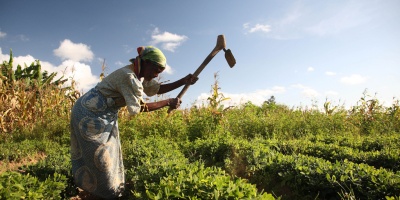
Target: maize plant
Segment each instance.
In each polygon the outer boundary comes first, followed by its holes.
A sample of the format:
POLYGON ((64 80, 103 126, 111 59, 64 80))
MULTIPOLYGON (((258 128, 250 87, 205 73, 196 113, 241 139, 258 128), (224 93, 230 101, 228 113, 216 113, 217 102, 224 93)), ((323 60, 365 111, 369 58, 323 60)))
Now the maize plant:
POLYGON ((218 73, 215 73, 214 75, 214 79, 215 81, 213 86, 212 84, 212 87, 211 96, 207 98, 208 102, 209 102, 209 106, 213 111, 214 112, 218 112, 223 109, 224 106, 223 106, 222 102, 231 99, 228 97, 226 97, 223 95, 224 94, 219 92, 220 89, 218 79, 218 73))
POLYGON ((12 51, 10 51, 10 57, 9 62, 4 61, 0 66, 0 120, 0 133, 12 132, 16 129, 25 128, 33 128, 35 123, 44 120, 45 114, 47 112, 52 112, 53 115, 58 116, 68 116, 69 110, 72 104, 77 98, 77 93, 73 87, 61 88, 61 85, 68 80, 61 78, 53 81, 57 73, 48 74, 47 70, 42 73, 40 61, 35 61, 29 66, 22 68, 19 64, 14 72, 13 67, 13 60, 12 51), (65 94, 69 97, 70 102, 65 102, 65 94))

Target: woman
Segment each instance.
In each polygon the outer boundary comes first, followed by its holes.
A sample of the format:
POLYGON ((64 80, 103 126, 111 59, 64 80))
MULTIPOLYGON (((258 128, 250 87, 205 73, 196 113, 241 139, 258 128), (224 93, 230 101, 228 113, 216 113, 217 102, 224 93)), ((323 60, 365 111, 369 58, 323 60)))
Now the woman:
POLYGON ((143 93, 149 96, 166 93, 188 83, 193 84, 198 80, 190 74, 183 78, 175 82, 168 84, 159 84, 154 79, 165 69, 166 63, 166 59, 163 53, 158 49, 151 46, 137 48, 139 54, 135 59, 131 59, 131 64, 115 71, 105 78, 92 89, 85 94, 76 101, 72 110, 71 119, 71 149, 72 171, 75 183, 78 187, 91 194, 103 198, 114 198, 120 196, 124 189, 124 169, 117 120, 119 108, 127 106, 130 115, 132 116, 142 112, 153 111, 168 106, 174 110, 180 106, 181 100, 177 98, 173 98, 151 103, 144 103, 142 97, 143 93))

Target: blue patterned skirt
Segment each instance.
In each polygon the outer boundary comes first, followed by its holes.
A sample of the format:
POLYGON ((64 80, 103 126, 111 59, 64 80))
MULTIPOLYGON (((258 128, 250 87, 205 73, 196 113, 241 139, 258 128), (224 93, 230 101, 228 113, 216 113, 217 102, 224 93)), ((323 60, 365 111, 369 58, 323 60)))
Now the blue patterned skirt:
POLYGON ((117 121, 118 117, 118 109, 114 104, 112 99, 104 97, 96 88, 93 88, 76 101, 72 110, 71 117, 71 149, 72 171, 75 183, 80 188, 97 196, 104 198, 114 198, 120 196, 124 189, 125 178, 124 175, 124 169, 117 121))

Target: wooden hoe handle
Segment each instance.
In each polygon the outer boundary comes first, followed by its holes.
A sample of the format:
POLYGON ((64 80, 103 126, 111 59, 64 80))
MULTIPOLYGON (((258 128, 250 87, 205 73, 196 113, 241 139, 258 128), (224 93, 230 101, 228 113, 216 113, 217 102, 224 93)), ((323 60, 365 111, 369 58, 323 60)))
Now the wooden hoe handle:
MULTIPOLYGON (((224 35, 219 35, 217 39, 217 42, 215 47, 211 52, 205 59, 202 63, 193 74, 193 77, 198 77, 198 76, 201 72, 213 58, 220 50, 224 49, 226 45, 224 35)), ((177 96, 177 98, 182 98, 182 97, 191 85, 191 82, 188 82, 177 96)), ((169 113, 174 109, 169 108, 168 113, 169 113)))

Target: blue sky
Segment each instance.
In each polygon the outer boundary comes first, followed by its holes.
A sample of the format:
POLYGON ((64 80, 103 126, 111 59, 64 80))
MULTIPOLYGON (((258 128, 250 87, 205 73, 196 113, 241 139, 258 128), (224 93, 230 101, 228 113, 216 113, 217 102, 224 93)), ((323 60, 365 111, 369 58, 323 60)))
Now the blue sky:
MULTIPOLYGON (((11 48, 16 62, 29 64, 35 60, 40 60, 44 69, 51 72, 64 73, 66 77, 74 77, 80 90, 86 91, 98 82, 103 60, 106 60, 106 74, 126 65, 130 59, 137 55, 136 50, 138 46, 152 45, 162 49, 167 58, 168 68, 161 76, 161 81, 174 81, 196 70, 214 47, 219 34, 225 35, 227 48, 231 49, 237 61, 236 67, 230 68, 225 60, 223 51, 216 55, 200 75, 197 83, 189 88, 183 99, 183 107, 204 103, 214 82, 214 73, 218 73, 221 92, 232 100, 223 102, 227 105, 236 105, 250 101, 258 106, 274 95, 277 102, 292 107, 304 107, 313 104, 320 106, 327 100, 336 105, 355 106, 365 90, 372 96, 376 96, 381 103, 388 105, 400 97, 400 0, 350 0, 320 1, 298 0, 280 1, 276 0, 232 1, 176 1, 132 1, 124 0, 116 1, 90 0, 84 1, 14 0, 0 2, 0 61, 8 60, 11 48)), ((174 97, 179 93, 179 89, 163 97, 174 97)))

